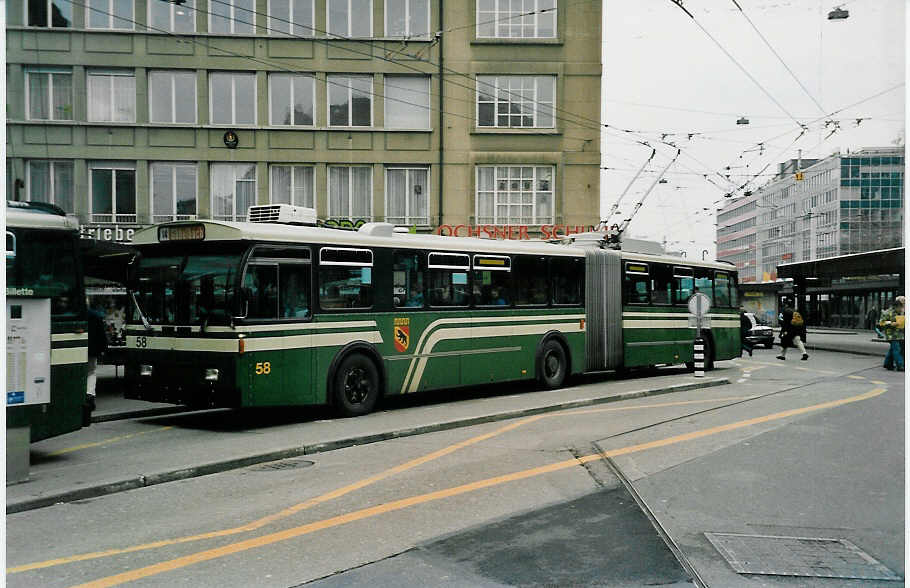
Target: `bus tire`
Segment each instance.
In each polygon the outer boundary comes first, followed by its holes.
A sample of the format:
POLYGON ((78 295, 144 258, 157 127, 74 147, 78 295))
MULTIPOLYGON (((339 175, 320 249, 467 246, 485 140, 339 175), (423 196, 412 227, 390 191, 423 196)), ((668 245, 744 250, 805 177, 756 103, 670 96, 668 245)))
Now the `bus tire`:
POLYGON ((345 417, 366 415, 374 409, 380 393, 380 385, 379 372, 375 364, 371 359, 360 353, 352 353, 344 358, 337 367, 333 381, 333 392, 336 409, 345 417))
POLYGON ((566 353, 562 345, 554 339, 549 339, 542 346, 538 371, 538 378, 545 389, 555 389, 561 387, 564 383, 567 377, 568 365, 566 353))

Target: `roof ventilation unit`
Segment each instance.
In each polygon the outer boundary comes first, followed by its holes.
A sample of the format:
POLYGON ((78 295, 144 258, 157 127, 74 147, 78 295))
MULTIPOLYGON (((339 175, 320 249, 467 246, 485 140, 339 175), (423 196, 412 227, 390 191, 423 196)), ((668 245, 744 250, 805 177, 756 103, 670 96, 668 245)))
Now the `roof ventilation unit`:
POLYGON ((256 223, 270 223, 315 226, 317 218, 315 209, 285 204, 272 204, 268 205, 255 205, 248 208, 248 216, 249 222, 256 223))

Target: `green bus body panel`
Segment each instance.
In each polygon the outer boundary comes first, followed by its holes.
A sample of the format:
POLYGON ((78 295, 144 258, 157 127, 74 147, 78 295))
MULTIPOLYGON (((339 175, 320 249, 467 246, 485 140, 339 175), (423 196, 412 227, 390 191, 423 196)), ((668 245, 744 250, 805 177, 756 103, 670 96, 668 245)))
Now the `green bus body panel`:
MULTIPOLYGON (((627 368, 661 364, 677 364, 693 361, 696 330, 688 327, 688 313, 686 307, 653 307, 628 305, 623 307, 623 330, 624 364, 627 368)), ((714 355, 717 361, 739 357, 740 345, 739 316, 737 309, 715 309, 710 313, 711 321, 710 335, 714 342, 714 355)))

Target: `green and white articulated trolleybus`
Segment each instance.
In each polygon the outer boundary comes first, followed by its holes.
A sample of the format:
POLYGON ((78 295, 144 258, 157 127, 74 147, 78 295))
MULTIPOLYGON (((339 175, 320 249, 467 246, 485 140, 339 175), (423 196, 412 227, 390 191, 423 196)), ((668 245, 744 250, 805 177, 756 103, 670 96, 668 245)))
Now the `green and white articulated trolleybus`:
POLYGON ((240 407, 330 404, 345 416, 369 413, 382 396, 507 381, 536 380, 546 388, 562 387, 568 377, 579 373, 692 361, 696 329, 689 326, 687 300, 696 289, 714 299, 710 329, 704 330, 709 361, 738 357, 740 346, 735 271, 728 265, 603 248, 603 241, 569 244, 460 238, 402 233, 387 223, 368 223, 355 232, 316 226, 314 211, 280 204, 251 207, 250 222, 174 221, 137 232, 132 244, 140 251, 128 284, 136 306, 127 328, 126 391, 131 398, 201 407, 240 407))
POLYGON ((75 221, 66 217, 63 211, 49 204, 9 201, 6 210, 7 413, 7 429, 30 428, 30 438, 33 442, 76 430, 88 424, 89 409, 86 403, 86 385, 88 346, 84 283, 78 251, 78 229, 75 221))

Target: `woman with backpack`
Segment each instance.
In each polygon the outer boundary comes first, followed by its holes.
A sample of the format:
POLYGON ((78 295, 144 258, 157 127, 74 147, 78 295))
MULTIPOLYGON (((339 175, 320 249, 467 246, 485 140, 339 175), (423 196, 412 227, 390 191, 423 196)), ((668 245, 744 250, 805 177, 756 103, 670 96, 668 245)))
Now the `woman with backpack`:
POLYGON ((808 360, 808 355, 804 346, 806 339, 806 329, 805 322, 802 316, 799 312, 788 306, 778 316, 781 326, 781 332, 780 337, 782 350, 777 359, 786 360, 786 353, 788 348, 795 347, 802 353, 801 360, 808 360))

